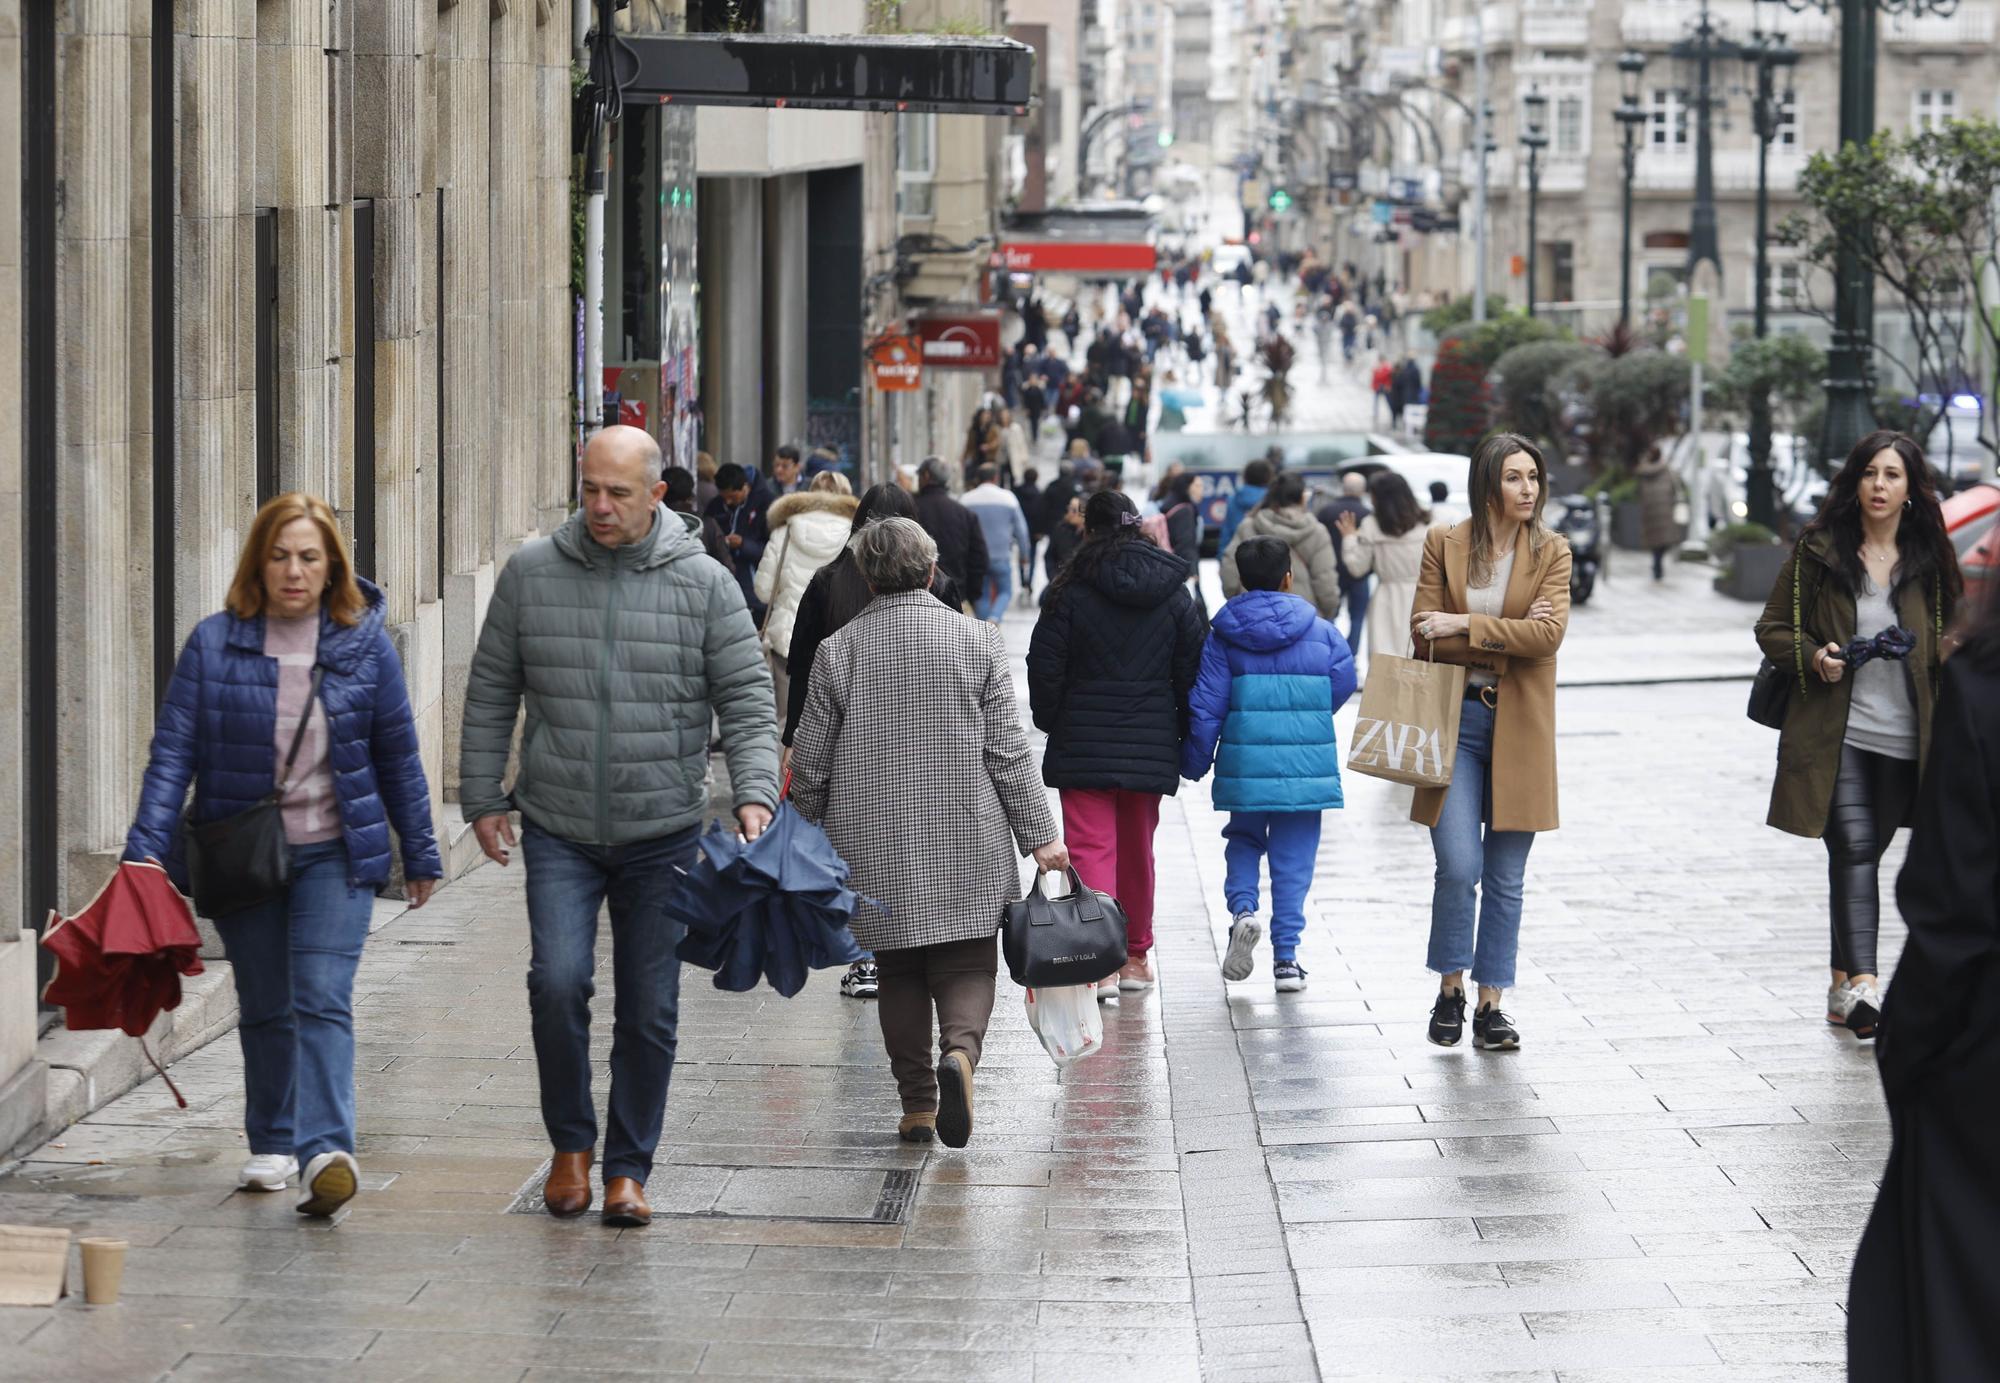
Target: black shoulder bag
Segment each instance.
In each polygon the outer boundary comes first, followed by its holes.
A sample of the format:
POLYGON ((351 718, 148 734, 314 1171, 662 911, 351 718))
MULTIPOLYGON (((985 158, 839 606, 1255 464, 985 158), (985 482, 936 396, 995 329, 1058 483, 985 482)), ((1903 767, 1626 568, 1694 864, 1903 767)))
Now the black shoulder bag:
POLYGON ((1042 888, 1046 873, 1038 869, 1035 884, 1024 899, 1005 904, 1001 927, 1002 947, 1012 979, 1025 987, 1041 988, 1087 984, 1115 974, 1128 959, 1127 920, 1117 900, 1084 886, 1073 868, 1065 871, 1073 889, 1069 896, 1050 899, 1042 888))
MULTIPOLYGON (((1788 712, 1794 678, 1785 674, 1779 665, 1766 655, 1762 660, 1753 680, 1746 713, 1752 721, 1772 729, 1782 730, 1788 712)), ((1794 670, 1801 698, 1806 692, 1802 643, 1801 574, 1803 554, 1795 549, 1793 560, 1793 606, 1794 670)))
POLYGON ((323 669, 316 666, 303 712, 276 785, 263 799, 243 811, 205 823, 184 823, 190 881, 197 913, 210 919, 225 916, 272 900, 284 892, 290 881, 289 856, 280 806, 322 683, 323 669))

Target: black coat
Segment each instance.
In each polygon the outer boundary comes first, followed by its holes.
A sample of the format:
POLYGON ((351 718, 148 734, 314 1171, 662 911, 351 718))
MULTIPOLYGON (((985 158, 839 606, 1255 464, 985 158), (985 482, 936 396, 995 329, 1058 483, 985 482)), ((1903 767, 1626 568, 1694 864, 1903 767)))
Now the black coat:
POLYGON ((951 576, 961 591, 982 588, 988 569, 988 553, 982 529, 976 518, 943 485, 933 484, 921 488, 915 500, 918 521, 937 545, 939 567, 951 576))
POLYGON ((1177 789, 1190 690, 1199 670, 1205 631, 1186 586, 1187 564, 1142 539, 1127 539, 1085 580, 1068 582, 1046 598, 1032 637, 1026 665, 1033 721, 1048 734, 1042 779, 1048 786, 1173 794, 1177 789))
POLYGON ((1343 539, 1338 526, 1338 518, 1343 513, 1352 513, 1357 523, 1369 516, 1372 511, 1365 501, 1358 497, 1341 495, 1322 507, 1316 516, 1331 538, 1334 546, 1339 589, 1344 593, 1366 581, 1365 577, 1358 580, 1348 573, 1343 560, 1343 539))
POLYGON ((2000 1365, 2000 1270, 2000 1181, 1993 1173, 2000 1143, 2000 1008, 1993 1000, 2000 978, 2000 687, 2000 638, 1969 647, 1945 665, 1928 758, 1896 897, 1909 934, 1887 996, 1877 1054, 1893 1127, 1893 1145, 1876 1204, 1853 1264, 1848 1305, 1850 1383, 1926 1383, 1993 1378, 2000 1365))
MULTIPOLYGON (((853 566, 852 553, 845 551, 815 572, 803 592, 795 618, 786 666, 789 688, 781 742, 790 746, 806 703, 811 670, 821 643, 840 629, 846 620, 835 621, 830 610, 831 584, 839 568, 853 566)), ((939 601, 955 611, 963 611, 963 598, 957 585, 941 568, 934 576, 930 590, 939 601)))
POLYGON ((1070 523, 1057 521, 1051 525, 1047 546, 1044 550, 1044 570, 1051 582, 1083 541, 1081 530, 1070 523))

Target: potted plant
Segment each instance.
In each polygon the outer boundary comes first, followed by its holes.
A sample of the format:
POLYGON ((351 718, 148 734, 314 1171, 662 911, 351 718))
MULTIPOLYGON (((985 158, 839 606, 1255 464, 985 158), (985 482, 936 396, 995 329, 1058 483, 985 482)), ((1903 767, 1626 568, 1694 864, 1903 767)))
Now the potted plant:
POLYGON ((1734 523, 1715 530, 1709 537, 1709 554, 1723 566, 1715 581, 1715 590, 1732 598, 1761 604, 1767 600, 1788 555, 1788 549, 1771 529, 1756 523, 1734 523))

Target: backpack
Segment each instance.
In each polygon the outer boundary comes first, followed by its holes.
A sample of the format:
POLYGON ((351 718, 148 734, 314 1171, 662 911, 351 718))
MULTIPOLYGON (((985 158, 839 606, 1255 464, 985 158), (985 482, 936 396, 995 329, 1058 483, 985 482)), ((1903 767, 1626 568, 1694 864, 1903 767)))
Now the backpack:
MULTIPOLYGON (((1173 551, 1169 530, 1167 513, 1157 513, 1142 517, 1140 524, 1141 530, 1156 546, 1169 553, 1173 551)), ((1169 511, 1175 513, 1188 506, 1184 503, 1169 511)))

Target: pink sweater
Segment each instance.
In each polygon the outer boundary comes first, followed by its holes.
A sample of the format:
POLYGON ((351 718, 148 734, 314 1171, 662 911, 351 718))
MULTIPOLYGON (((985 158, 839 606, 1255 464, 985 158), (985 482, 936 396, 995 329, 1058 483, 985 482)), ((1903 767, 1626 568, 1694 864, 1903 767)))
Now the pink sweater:
MULTIPOLYGON (((315 699, 311 705, 306 731, 280 803, 288 843, 307 844, 340 838, 342 827, 329 760, 329 734, 323 706, 315 699)), ((290 620, 266 615, 264 652, 278 661, 275 771, 283 777, 285 758, 307 702, 316 658, 320 614, 290 620)))

